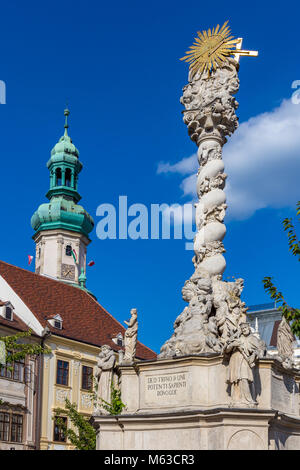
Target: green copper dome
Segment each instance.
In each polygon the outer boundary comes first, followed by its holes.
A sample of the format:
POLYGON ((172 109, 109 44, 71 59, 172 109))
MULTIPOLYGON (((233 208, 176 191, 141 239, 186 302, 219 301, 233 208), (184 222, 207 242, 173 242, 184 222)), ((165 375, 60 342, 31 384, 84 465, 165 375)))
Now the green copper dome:
POLYGON ((92 217, 88 213, 81 205, 76 204, 71 200, 67 200, 62 196, 52 198, 51 202, 40 205, 37 211, 33 215, 31 219, 31 225, 34 230, 37 231, 61 228, 64 229, 82 233, 87 236, 92 231, 94 224, 92 217))
POLYGON ((72 142, 71 138, 68 135, 66 131, 65 132, 64 136, 61 137, 59 141, 54 147, 51 152, 51 161, 55 155, 59 156, 63 153, 65 153, 76 158, 80 157, 79 156, 79 152, 78 150, 72 142))
POLYGON ((66 118, 65 125, 65 133, 51 151, 51 157, 47 163, 47 166, 50 172, 50 188, 46 195, 50 202, 40 205, 38 209, 33 215, 31 219, 31 226, 36 232, 60 228, 81 233, 87 236, 93 228, 94 224, 93 218, 90 215, 82 206, 77 204, 81 197, 77 190, 78 176, 82 168, 82 164, 79 160, 79 152, 73 143, 67 132, 68 126, 67 119, 69 115, 69 111, 67 108, 64 113, 66 118))

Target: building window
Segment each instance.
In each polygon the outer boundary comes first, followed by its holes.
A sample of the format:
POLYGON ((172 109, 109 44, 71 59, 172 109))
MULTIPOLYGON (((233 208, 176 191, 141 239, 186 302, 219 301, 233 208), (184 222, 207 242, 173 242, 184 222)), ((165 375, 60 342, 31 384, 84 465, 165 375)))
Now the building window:
POLYGON ((65 186, 70 187, 71 185, 71 169, 67 168, 65 172, 65 186))
POLYGON ((12 321, 13 320, 12 309, 11 307, 7 306, 5 308, 5 319, 12 321))
POLYGON ((82 366, 82 389, 85 390, 92 390, 93 384, 93 368, 91 367, 86 366, 82 366))
POLYGON ((57 168, 56 171, 56 186, 61 186, 62 182, 62 173, 61 168, 57 168))
POLYGON ((62 421, 64 426, 67 426, 67 418, 65 417, 58 417, 56 416, 54 420, 54 433, 53 440, 55 441, 62 442, 66 442, 66 438, 65 434, 63 430, 58 424, 58 420, 60 420, 62 421))
POLYGON ((56 319, 55 321, 54 319, 54 327, 60 329, 62 329, 62 323, 61 321, 56 319))
POLYGON ((12 414, 4 412, 0 412, 0 441, 8 441, 13 442, 22 443, 23 439, 23 415, 17 414, 12 414))
POLYGON ((57 314, 51 318, 48 319, 48 322, 54 327, 58 329, 62 329, 63 321, 63 320, 59 314, 57 314))
POLYGON ((59 360, 57 360, 57 374, 56 383, 62 385, 68 385, 69 369, 69 363, 65 361, 59 360))
POLYGON ((0 412, 0 440, 3 441, 8 441, 9 439, 9 432, 10 420, 10 416, 8 413, 0 412))
POLYGON ((16 414, 12 414, 11 429, 11 441, 21 443, 23 438, 23 416, 21 415, 16 414))
POLYGON ((7 363, 6 366, 1 367, 0 373, 0 377, 8 379, 19 382, 23 382, 24 380, 24 361, 18 361, 20 362, 15 362, 12 364, 7 363))
POLYGON ((66 256, 72 256, 72 247, 71 245, 67 245, 65 251, 66 256))

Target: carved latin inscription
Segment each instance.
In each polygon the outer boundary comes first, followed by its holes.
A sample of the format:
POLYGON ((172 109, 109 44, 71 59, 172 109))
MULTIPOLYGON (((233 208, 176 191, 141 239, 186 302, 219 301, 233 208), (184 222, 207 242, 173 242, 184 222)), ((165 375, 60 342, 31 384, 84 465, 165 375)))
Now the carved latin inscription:
POLYGON ((187 383, 187 372, 180 372, 178 373, 171 373, 163 375, 147 376, 145 380, 146 393, 150 399, 155 399, 165 397, 171 398, 180 396, 186 393, 187 383))

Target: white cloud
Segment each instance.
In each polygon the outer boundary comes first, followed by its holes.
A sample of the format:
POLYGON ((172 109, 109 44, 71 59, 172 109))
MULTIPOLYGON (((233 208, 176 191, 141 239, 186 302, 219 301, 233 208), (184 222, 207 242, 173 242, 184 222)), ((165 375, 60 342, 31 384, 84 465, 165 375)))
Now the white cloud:
POLYGON ((181 160, 177 163, 172 165, 169 163, 160 162, 158 165, 157 173, 159 174, 164 173, 179 173, 183 175, 188 174, 192 172, 197 171, 198 166, 197 159, 197 155, 196 153, 188 157, 181 160))
MULTIPOLYGON (((299 183, 300 175, 300 105, 293 104, 290 100, 284 100, 279 107, 271 111, 256 116, 241 124, 233 136, 229 138, 223 149, 223 156, 225 164, 225 170, 228 175, 226 189, 228 208, 228 216, 232 219, 245 219, 251 216, 258 209, 269 207, 276 208, 292 206, 300 199, 299 183)), ((178 173, 182 175, 188 175, 182 181, 180 185, 184 195, 196 198, 196 178, 195 173, 199 165, 195 154, 172 165, 168 163, 160 163, 158 167, 158 173, 178 173)))

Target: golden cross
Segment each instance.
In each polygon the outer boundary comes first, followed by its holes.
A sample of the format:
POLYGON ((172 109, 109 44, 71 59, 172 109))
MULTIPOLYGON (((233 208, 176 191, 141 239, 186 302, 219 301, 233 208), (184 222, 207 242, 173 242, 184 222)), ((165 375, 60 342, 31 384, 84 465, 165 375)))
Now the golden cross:
POLYGON ((234 59, 238 62, 241 55, 252 57, 257 57, 258 55, 258 51, 253 51, 243 50, 241 49, 242 45, 243 38, 238 38, 238 41, 236 45, 236 53, 233 53, 234 59))

